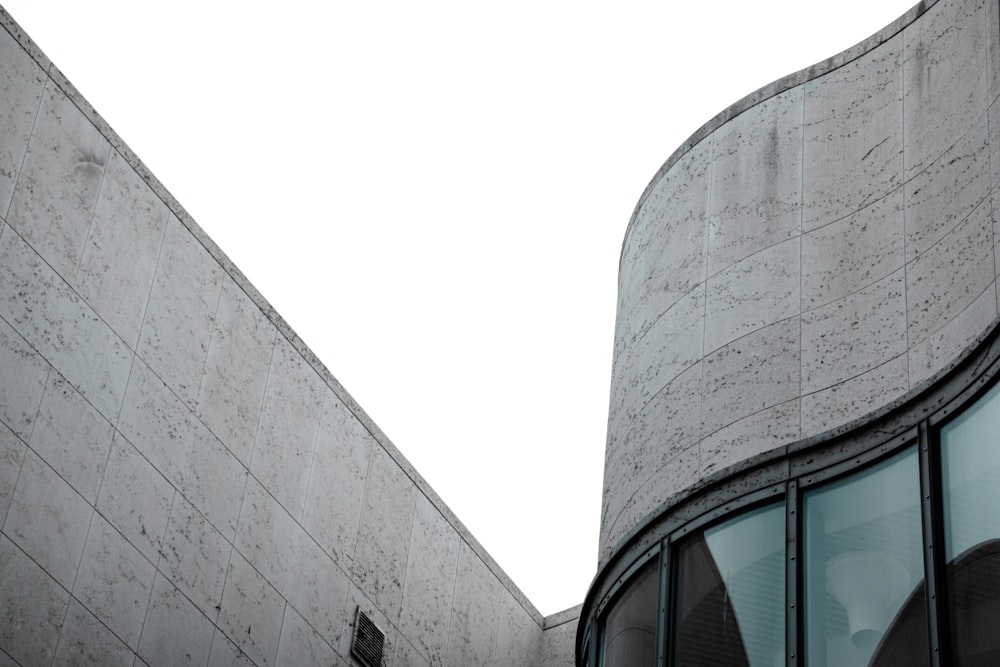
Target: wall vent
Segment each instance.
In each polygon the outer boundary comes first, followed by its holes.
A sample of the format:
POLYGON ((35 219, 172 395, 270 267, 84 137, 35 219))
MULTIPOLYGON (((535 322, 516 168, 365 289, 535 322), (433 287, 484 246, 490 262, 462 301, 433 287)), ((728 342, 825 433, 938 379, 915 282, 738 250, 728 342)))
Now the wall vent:
POLYGON ((384 633, 358 606, 354 634, 351 650, 352 655, 360 661, 366 667, 381 667, 385 637, 384 633))

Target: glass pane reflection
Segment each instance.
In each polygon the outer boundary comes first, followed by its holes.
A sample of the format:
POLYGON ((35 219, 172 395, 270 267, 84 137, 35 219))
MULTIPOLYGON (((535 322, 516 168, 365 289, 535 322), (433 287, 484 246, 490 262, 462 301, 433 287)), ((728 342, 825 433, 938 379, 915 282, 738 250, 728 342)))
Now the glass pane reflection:
POLYGON ((770 667, 784 664, 784 505, 776 505, 751 512, 692 537, 678 548, 678 591, 675 616, 677 623, 675 658, 679 667, 770 667))
POLYGON ((946 579, 952 646, 952 664, 963 666, 1000 665, 1000 525, 1000 386, 998 385, 940 431, 945 535, 946 579))
POLYGON ((915 447, 870 469, 804 494, 805 523, 804 564, 806 660, 809 666, 915 665, 928 664, 928 643, 925 615, 918 459, 915 447))
POLYGON ((617 598, 607 616, 604 633, 604 658, 600 664, 604 667, 652 667, 655 659, 658 592, 659 586, 659 560, 655 558, 632 579, 628 586, 617 598))

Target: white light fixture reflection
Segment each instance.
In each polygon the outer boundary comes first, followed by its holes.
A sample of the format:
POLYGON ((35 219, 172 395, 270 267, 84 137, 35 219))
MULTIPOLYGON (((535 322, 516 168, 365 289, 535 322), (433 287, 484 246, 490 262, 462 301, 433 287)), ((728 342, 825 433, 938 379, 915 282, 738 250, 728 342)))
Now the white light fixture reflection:
POLYGON ((901 597, 910 590, 911 577, 906 567, 898 560, 882 553, 867 551, 849 551, 831 558, 826 565, 826 589, 847 611, 849 629, 852 643, 858 648, 871 649, 875 647, 894 616, 901 597))

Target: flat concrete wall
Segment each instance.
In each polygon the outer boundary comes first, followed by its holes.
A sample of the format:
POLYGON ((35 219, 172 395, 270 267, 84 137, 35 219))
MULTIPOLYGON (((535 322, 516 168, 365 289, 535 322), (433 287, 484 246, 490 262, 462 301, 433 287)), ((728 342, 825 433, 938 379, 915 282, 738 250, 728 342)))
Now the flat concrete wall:
POLYGON ((721 470, 759 454, 864 418, 945 370, 965 348, 993 326, 998 314, 996 209, 1000 204, 1000 13, 994 0, 944 0, 922 3, 876 36, 839 56, 764 88, 714 119, 676 153, 647 188, 627 231, 621 258, 618 313, 607 448, 600 550, 602 563, 626 535, 669 498, 721 470))
POLYGON ((550 616, 545 619, 540 662, 541 667, 556 667, 575 664, 575 645, 576 633, 583 605, 578 606, 550 616))
MULTIPOLYGON (((545 621, 327 370, 5 13, 0 15, 0 163, 0 650, 0 665, 101 664, 348 665, 355 610, 360 606, 387 632, 386 665, 532 665, 542 661, 545 621)), ((558 657, 544 664, 572 664, 558 657)))

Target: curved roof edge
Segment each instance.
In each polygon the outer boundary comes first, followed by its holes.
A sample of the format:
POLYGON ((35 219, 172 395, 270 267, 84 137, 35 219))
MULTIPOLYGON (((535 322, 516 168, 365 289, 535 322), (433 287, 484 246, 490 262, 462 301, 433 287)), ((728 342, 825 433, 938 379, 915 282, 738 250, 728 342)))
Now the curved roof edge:
POLYGON ((704 139, 726 123, 753 107, 773 97, 802 84, 825 75, 853 61, 874 50, 898 34, 933 6, 939 0, 922 0, 894 21, 871 36, 835 55, 820 62, 778 79, 745 96, 707 121, 676 149, 657 171, 644 189, 631 215, 623 238, 619 261, 619 272, 626 243, 638 214, 656 183, 683 157, 704 139))

